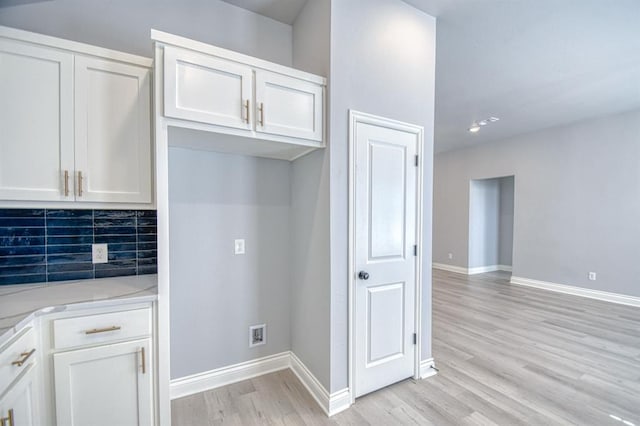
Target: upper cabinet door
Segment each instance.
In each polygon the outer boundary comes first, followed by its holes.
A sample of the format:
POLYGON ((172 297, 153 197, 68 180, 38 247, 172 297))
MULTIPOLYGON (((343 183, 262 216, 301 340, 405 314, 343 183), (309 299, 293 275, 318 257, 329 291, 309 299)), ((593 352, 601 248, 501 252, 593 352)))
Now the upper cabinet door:
POLYGON ((256 71, 256 131, 258 132, 322 142, 323 138, 323 87, 310 82, 266 71, 256 71))
POLYGON ((240 129, 251 130, 253 121, 252 112, 252 82, 253 72, 250 67, 192 52, 166 47, 164 54, 164 97, 164 115, 170 117, 240 129))
POLYGON ((143 203, 152 202, 151 185, 151 170, 150 71, 146 68, 95 58, 76 56, 75 63, 75 161, 76 171, 74 177, 76 201, 143 203))
POLYGON ((73 105, 73 56, 69 53, 29 45, 7 40, 0 40, 0 200, 60 201, 73 199, 72 177, 74 166, 73 152, 74 148, 72 123, 73 105), (65 183, 65 175, 70 177, 65 183))

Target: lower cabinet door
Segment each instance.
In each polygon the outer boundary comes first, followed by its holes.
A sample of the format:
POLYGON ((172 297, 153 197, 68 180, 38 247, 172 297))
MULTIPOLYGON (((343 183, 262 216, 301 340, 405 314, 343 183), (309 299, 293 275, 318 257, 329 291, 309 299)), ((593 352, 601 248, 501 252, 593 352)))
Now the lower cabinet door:
POLYGON ((0 425, 21 426, 36 426, 41 424, 37 419, 37 388, 35 380, 35 370, 36 366, 31 364, 28 369, 4 394, 0 400, 0 425))
POLYGON ((153 424, 153 404, 151 352, 151 339, 132 341, 54 354, 55 395, 57 424, 67 426, 110 426, 117 425, 121 426, 140 425, 149 426, 153 424))

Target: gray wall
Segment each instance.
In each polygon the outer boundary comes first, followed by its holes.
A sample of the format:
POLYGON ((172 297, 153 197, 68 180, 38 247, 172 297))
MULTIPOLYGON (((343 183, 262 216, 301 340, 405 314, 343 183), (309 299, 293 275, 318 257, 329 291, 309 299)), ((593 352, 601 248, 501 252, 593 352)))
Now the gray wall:
MULTIPOLYGON (((329 390, 330 364, 329 352, 330 344, 330 257, 329 234, 330 230, 329 213, 329 159, 328 150, 318 150, 293 162, 291 170, 291 280, 292 284, 291 301, 291 349, 324 386, 329 390)), ((310 72, 325 76, 329 75, 329 60, 331 0, 310 0, 305 6, 293 25, 293 62, 295 67, 310 72)))
POLYGON ((435 52, 435 19, 399 0, 351 0, 347 1, 333 1, 331 15, 331 84, 330 119, 331 215, 331 366, 330 393, 347 387, 348 344, 347 256, 348 238, 348 110, 352 109, 425 126, 424 163, 424 239, 426 246, 422 248, 424 259, 423 306, 423 359, 431 357, 431 232, 433 139, 435 52))
POLYGON ((151 28, 173 33, 286 65, 291 65, 292 39, 292 27, 217 0, 49 0, 45 1, 18 1, 0 2, 0 25, 8 26, 150 57, 153 56, 150 34, 151 28))
POLYGON ((514 210, 514 202, 515 180, 513 176, 500 178, 500 196, 499 231, 499 265, 508 266, 512 266, 513 234, 514 210))
POLYGON ((482 179, 480 180, 471 180, 470 185, 469 235, 469 268, 497 265, 499 261, 500 201, 500 181, 496 179, 482 179))
POLYGON ((170 148, 169 156, 171 269, 171 378, 177 378, 289 350, 290 346, 290 320, 289 316, 290 270, 290 164, 284 161, 190 150, 181 148, 170 148), (248 348, 249 325, 267 323, 267 345, 248 348), (234 239, 246 239, 246 255, 234 255, 234 239))
POLYGON ((636 260, 640 249, 640 138, 640 110, 592 120, 529 134, 469 149, 446 152, 435 157, 434 232, 434 262, 449 263, 467 268, 468 206, 470 179, 514 175, 516 184, 514 216, 513 275, 533 279, 640 297, 640 263, 636 260), (588 281, 588 271, 598 272, 598 281, 588 281), (447 259, 447 252, 454 252, 453 262, 447 259))

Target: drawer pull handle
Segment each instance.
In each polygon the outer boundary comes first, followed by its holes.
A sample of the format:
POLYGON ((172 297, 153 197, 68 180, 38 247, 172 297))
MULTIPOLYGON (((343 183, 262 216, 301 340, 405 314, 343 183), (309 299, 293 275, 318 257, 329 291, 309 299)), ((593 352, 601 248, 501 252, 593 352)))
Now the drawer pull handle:
POLYGON ((30 351, 21 353, 21 359, 16 361, 13 361, 12 364, 13 365, 20 367, 34 354, 36 350, 35 348, 30 351))
POLYGON ((0 419, 0 426, 15 426, 14 421, 14 410, 9 408, 7 417, 1 418, 0 419))
POLYGON ((111 327, 104 328, 98 329, 94 329, 85 331, 85 334, 88 335, 101 333, 114 331, 121 330, 121 326, 113 326, 111 327))

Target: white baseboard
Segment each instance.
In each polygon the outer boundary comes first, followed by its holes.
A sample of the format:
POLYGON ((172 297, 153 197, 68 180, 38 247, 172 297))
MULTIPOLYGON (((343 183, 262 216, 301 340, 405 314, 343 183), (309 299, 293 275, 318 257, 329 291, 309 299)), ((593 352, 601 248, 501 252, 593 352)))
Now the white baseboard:
POLYGON ((446 271, 463 274, 468 274, 468 269, 464 267, 460 267, 458 266, 440 263, 435 263, 435 262, 431 264, 433 268, 446 271))
POLYGON ((451 265, 447 264, 437 263, 432 263, 433 268, 468 275, 473 275, 483 273, 498 271, 505 271, 510 272, 512 271, 512 267, 508 265, 493 265, 477 267, 468 268, 451 265))
POLYGON ((290 367, 290 351, 224 367, 201 373, 171 380, 170 389, 170 399, 175 399, 213 389, 230 384, 273 372, 285 369, 290 367))
POLYGON ((615 303, 640 307, 640 297, 631 296, 589 289, 561 284, 530 279, 528 278, 518 277, 512 276, 510 282, 513 284, 537 288, 594 299, 615 303))
POLYGON ((328 416, 331 416, 347 409, 351 404, 351 396, 348 388, 331 394, 323 386, 294 353, 291 353, 291 369, 305 387, 310 393, 319 405, 328 416))
POLYGON ((345 389, 330 394, 294 353, 289 351, 237 364, 177 379, 171 380, 170 391, 171 400, 202 392, 269 373, 290 368, 328 416, 332 416, 348 408, 351 404, 351 395, 349 389, 345 389))
POLYGON ((420 373, 419 375, 420 379, 424 379, 430 377, 431 377, 437 374, 437 370, 434 369, 435 365, 433 357, 428 359, 420 361, 420 373))

